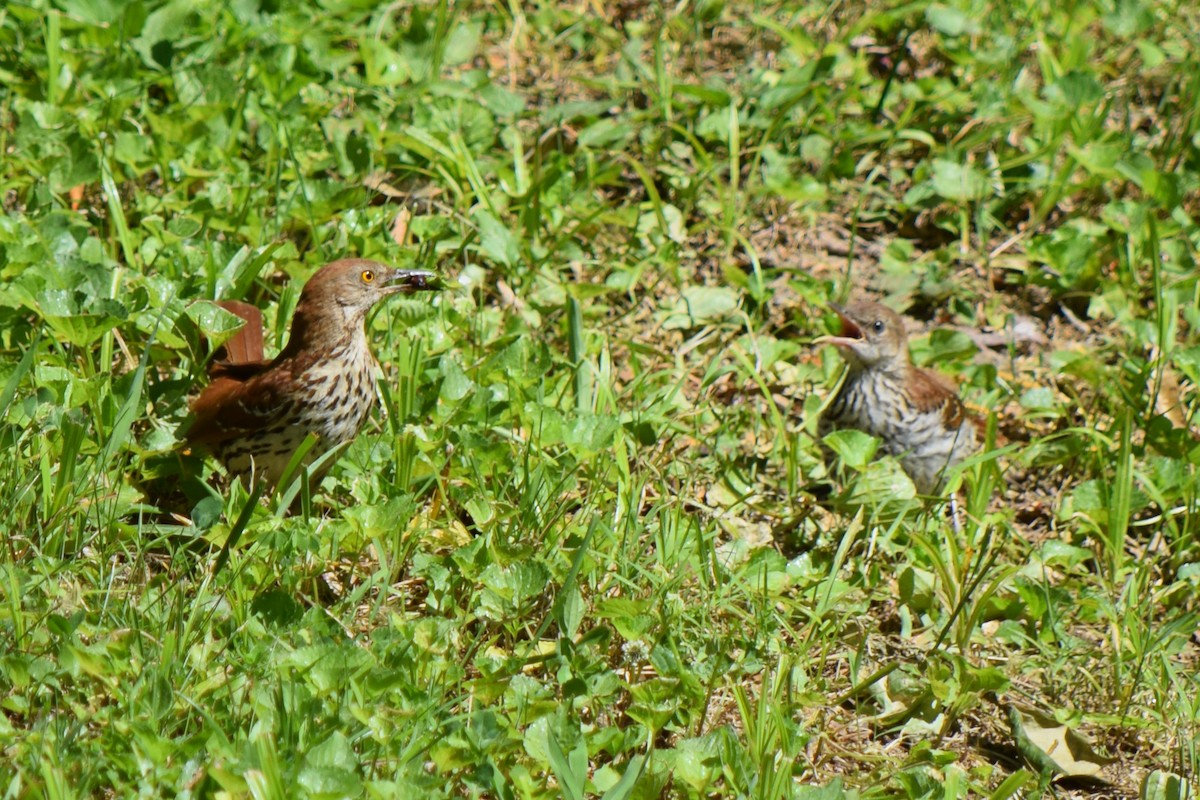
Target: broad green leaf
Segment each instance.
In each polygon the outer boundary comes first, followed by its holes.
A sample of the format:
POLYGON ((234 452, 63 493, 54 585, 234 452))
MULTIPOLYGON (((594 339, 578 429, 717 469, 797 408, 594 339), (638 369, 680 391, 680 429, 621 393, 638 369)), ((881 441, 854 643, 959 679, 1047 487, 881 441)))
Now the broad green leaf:
POLYGON ((671 307, 659 312, 663 319, 663 327, 667 329, 687 329, 725 320, 736 312, 739 306, 740 297, 737 291, 727 287, 705 286, 692 286, 684 289, 679 297, 671 307))
POLYGON ((941 4, 935 3, 926 8, 925 16, 931 26, 947 36, 954 37, 978 32, 979 27, 978 22, 962 10, 941 4))
POLYGON ((596 615, 608 620, 622 637, 628 640, 637 640, 650 631, 655 621, 644 602, 626 598, 609 598, 596 603, 596 615))
POLYGON ((986 177, 973 166, 944 159, 936 159, 933 163, 933 171, 932 184, 937 194, 948 200, 961 202, 982 199, 990 193, 990 186, 986 177))
POLYGON ((127 316, 125 309, 118 301, 101 299, 81 304, 72 291, 52 289, 44 292, 38 297, 38 305, 44 318, 57 337, 78 347, 87 347, 98 341, 105 333, 120 324, 127 316))
POLYGON ((1091 72, 1074 71, 1066 74, 1048 86, 1045 91, 1046 97, 1076 112, 1080 107, 1099 101, 1104 95, 1104 90, 1091 72))
POLYGON ((469 378, 455 359, 449 356, 445 356, 441 359, 439 370, 442 377, 440 396, 443 400, 451 403, 460 401, 469 395, 476 388, 474 382, 469 378))
POLYGON ((208 341, 213 348, 218 347, 234 335, 245 323, 240 317, 218 306, 213 302, 201 300, 189 303, 185 310, 186 317, 192 321, 208 341))
POLYGON ((824 437, 824 443, 831 448, 844 464, 856 470, 863 470, 874 460, 879 444, 879 440, 867 433, 856 429, 845 429, 832 431, 824 437))
POLYGON ((1152 770, 1145 775, 1140 785, 1139 800, 1192 800, 1196 794, 1190 781, 1178 775, 1160 770, 1152 770))
POLYGON ((521 254, 519 241, 511 228, 501 223, 495 216, 481 208, 476 211, 474 217, 480 236, 479 250, 487 257, 498 264, 508 267, 514 267, 520 262, 521 254))

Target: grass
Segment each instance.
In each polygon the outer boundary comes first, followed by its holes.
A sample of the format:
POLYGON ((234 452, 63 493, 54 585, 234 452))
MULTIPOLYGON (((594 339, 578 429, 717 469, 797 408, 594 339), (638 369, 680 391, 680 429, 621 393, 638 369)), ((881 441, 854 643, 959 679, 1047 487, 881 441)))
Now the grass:
POLYGON ((8 797, 128 796, 877 797, 1076 795, 1181 797, 1197 766, 1196 592, 1200 518, 1195 386, 1199 379, 1197 12, 1167 0, 807 4, 802 2, 325 4, 288 10, 285 3, 13 3, 0 10, 0 181, 0 527, 0 783, 8 797), (266 309, 269 347, 280 347, 302 282, 321 264, 347 254, 436 269, 455 284, 431 302, 396 300, 369 321, 383 375, 379 412, 314 494, 259 500, 180 447, 175 432, 204 373, 205 346, 233 329, 209 299, 244 298, 266 309), (831 436, 841 469, 829 475, 814 423, 841 369, 836 355, 808 343, 825 330, 823 303, 856 295, 884 298, 914 320, 913 357, 958 379, 996 445, 964 472, 956 513, 924 499, 865 436, 831 436), (1066 756, 1068 731, 1092 745, 1066 756))

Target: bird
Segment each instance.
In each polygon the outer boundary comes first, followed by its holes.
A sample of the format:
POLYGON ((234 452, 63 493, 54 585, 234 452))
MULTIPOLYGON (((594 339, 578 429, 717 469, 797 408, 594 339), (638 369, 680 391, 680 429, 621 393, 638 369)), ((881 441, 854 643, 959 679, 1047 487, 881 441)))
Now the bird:
POLYGON ((978 450, 981 437, 978 420, 968 414, 958 395, 957 386, 939 374, 911 364, 903 320, 892 310, 877 302, 859 301, 845 307, 829 304, 840 320, 839 335, 819 337, 817 341, 836 345, 847 366, 843 384, 818 421, 818 433, 823 437, 835 429, 857 429, 880 439, 883 452, 896 457, 920 495, 935 495, 943 489, 947 472, 978 450))
MULTIPOLYGON (((222 463, 226 471, 248 485, 257 480, 276 486, 300 444, 312 433, 317 439, 303 461, 307 465, 352 441, 364 425, 376 397, 376 364, 365 329, 365 315, 376 303, 394 294, 439 289, 439 281, 431 271, 396 269, 371 260, 351 258, 335 261, 320 268, 304 285, 292 319, 287 345, 272 361, 262 358, 261 312, 239 301, 223 301, 222 306, 247 320, 247 325, 216 354, 209 367, 210 383, 189 404, 191 420, 182 433, 188 444, 206 450, 222 463)), ((332 456, 316 466, 309 477, 312 487, 320 482, 336 457, 332 456)))

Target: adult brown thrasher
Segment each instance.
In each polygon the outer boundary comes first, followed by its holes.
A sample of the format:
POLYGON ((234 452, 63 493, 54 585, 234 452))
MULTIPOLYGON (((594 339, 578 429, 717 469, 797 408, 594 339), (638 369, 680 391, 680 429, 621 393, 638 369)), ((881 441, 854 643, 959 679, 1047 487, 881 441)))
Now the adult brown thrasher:
POLYGON ((840 335, 817 339, 837 346, 847 364, 847 373, 840 390, 823 414, 818 425, 821 437, 836 429, 854 428, 881 439, 883 451, 898 458, 920 495, 934 495, 942 488, 946 472, 979 449, 978 421, 967 413, 958 396, 957 388, 941 375, 914 366, 910 361, 903 321, 895 312, 875 302, 856 302, 844 308, 831 304, 840 321, 840 335))
MULTIPOLYGON (((232 339, 210 366, 211 383, 189 404, 194 419, 183 434, 189 443, 210 451, 230 473, 248 482, 259 479, 276 485, 301 442, 311 433, 318 439, 304 459, 308 465, 332 449, 348 445, 362 428, 376 396, 376 365, 363 324, 369 309, 389 295, 438 288, 434 273, 416 270, 399 270, 365 259, 344 259, 323 266, 304 286, 292 320, 288 343, 274 360, 263 360, 260 311, 232 300, 221 305, 248 321, 243 334, 232 339)), ((332 457, 324 461, 309 478, 315 486, 332 464, 332 457)))

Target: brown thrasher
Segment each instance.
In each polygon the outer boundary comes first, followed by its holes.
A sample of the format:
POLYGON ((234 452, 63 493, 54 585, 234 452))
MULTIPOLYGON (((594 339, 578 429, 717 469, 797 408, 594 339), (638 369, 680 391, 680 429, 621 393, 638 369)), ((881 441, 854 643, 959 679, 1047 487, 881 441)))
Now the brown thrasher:
POLYGON ((938 374, 915 367, 910 361, 903 321, 895 312, 876 302, 856 302, 844 308, 831 304, 841 323, 840 335, 821 337, 817 340, 836 345, 847 364, 847 372, 840 390, 818 421, 821 437, 833 430, 849 428, 861 430, 881 440, 883 451, 896 457, 920 494, 933 495, 943 486, 945 473, 977 450, 979 438, 978 421, 968 415, 959 399, 956 386, 938 374))
MULTIPOLYGON (((433 272, 396 269, 365 259, 345 259, 323 266, 306 282, 294 313, 287 346, 274 360, 263 360, 261 314, 255 307, 230 300, 220 305, 247 320, 247 325, 231 340, 210 366, 211 383, 189 404, 194 418, 184 434, 189 443, 210 451, 230 473, 248 482, 252 477, 276 485, 297 448, 310 432, 318 439, 305 458, 306 465, 331 450, 349 444, 361 429, 376 397, 376 365, 363 324, 368 310, 389 295, 438 288, 433 272)), ((327 459, 310 478, 314 486, 333 462, 327 459)))

